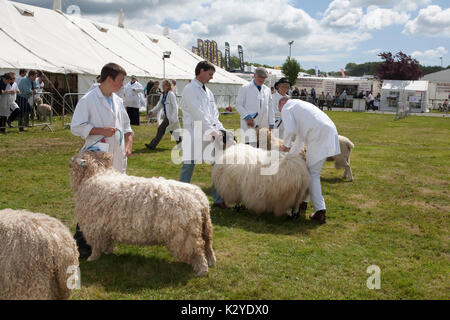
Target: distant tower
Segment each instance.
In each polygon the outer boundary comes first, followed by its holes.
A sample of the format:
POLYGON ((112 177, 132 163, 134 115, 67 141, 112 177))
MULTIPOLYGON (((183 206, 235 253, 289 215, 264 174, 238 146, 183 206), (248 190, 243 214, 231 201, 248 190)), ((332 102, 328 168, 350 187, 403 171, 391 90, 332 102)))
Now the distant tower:
POLYGON ((54 0, 53 3, 53 10, 57 11, 56 10, 62 11, 62 7, 61 0, 54 0))
POLYGON ((169 37, 169 27, 167 23, 166 22, 166 26, 164 28, 163 32, 163 36, 168 37, 169 37))
POLYGON ((121 28, 124 28, 124 14, 123 9, 120 9, 119 20, 118 26, 121 28))

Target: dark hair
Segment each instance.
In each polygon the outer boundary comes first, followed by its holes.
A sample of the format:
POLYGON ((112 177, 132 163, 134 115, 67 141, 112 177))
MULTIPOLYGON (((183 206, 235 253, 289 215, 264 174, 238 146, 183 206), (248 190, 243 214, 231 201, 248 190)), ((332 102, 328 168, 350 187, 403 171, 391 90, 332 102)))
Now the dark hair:
POLYGON ((12 78, 10 74, 9 73, 5 73, 2 77, 3 78, 6 80, 12 80, 12 78))
POLYGON ((125 76, 127 75, 125 69, 117 64, 113 63, 108 63, 102 68, 100 82, 104 82, 109 77, 113 80, 115 80, 118 75, 121 74, 125 76))
POLYGON ((37 71, 35 70, 30 70, 28 73, 28 77, 33 77, 31 76, 37 75, 37 71))
POLYGON ((19 72, 20 76, 21 75, 28 72, 27 71, 26 69, 20 69, 19 72))
POLYGON ((198 63, 195 69, 195 74, 197 77, 200 73, 201 69, 205 70, 203 71, 208 71, 212 69, 213 70, 215 71, 216 70, 213 64, 208 61, 205 60, 198 63))

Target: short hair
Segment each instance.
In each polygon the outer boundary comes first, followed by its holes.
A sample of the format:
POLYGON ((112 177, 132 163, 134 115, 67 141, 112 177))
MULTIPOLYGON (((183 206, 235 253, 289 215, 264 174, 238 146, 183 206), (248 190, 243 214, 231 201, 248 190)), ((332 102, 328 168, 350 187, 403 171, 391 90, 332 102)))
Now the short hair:
POLYGON ((20 76, 21 75, 25 73, 26 75, 27 71, 26 69, 20 69, 19 72, 20 76))
POLYGON ((115 80, 118 75, 121 74, 125 76, 127 75, 125 69, 117 64, 113 63, 108 63, 102 68, 100 82, 104 82, 109 77, 113 80, 115 80))
POLYGON ((286 101, 286 102, 292 99, 288 96, 284 96, 279 100, 278 107, 282 101, 286 101))
POLYGON ((195 74, 197 77, 200 73, 201 69, 202 69, 205 71, 213 70, 216 71, 216 70, 213 64, 208 61, 205 60, 198 63, 195 69, 195 74))
POLYGON ((37 75, 37 71, 35 70, 30 70, 28 73, 28 77, 33 77, 31 76, 37 75))
POLYGON ((259 67, 255 69, 255 73, 254 74, 258 76, 263 78, 267 78, 269 76, 267 71, 266 69, 262 67, 259 67))
POLYGON ((12 80, 12 78, 10 74, 9 73, 5 73, 2 77, 3 78, 6 80, 12 80))

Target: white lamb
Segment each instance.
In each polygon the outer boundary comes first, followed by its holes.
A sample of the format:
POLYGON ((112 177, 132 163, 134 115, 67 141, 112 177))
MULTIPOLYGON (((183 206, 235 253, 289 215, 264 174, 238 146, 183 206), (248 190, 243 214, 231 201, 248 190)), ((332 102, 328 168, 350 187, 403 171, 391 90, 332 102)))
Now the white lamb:
POLYGON ((0 300, 43 300, 70 299, 71 293, 68 284, 71 273, 78 268, 78 252, 76 244, 68 228, 56 219, 41 213, 35 213, 23 210, 4 209, 0 211, 0 300))
POLYGON ((37 113, 39 116, 39 120, 44 122, 47 121, 47 116, 50 116, 52 112, 51 106, 47 104, 43 104, 43 102, 41 98, 36 98, 35 101, 37 113))
POLYGON ((218 192, 228 205, 241 204, 255 213, 272 212, 277 216, 292 212, 297 213, 300 205, 306 198, 309 192, 309 175, 304 158, 300 156, 259 149, 243 144, 237 144, 226 149, 222 155, 218 157, 217 161, 212 170, 213 183, 218 192), (274 159, 277 159, 278 171, 268 175, 262 175, 262 167, 267 169, 274 164, 274 159))
POLYGON ((339 141, 341 153, 335 156, 327 158, 327 161, 335 161, 335 169, 340 169, 345 168, 344 173, 342 177, 343 179, 347 178, 351 181, 353 181, 353 177, 352 172, 350 165, 350 155, 354 146, 354 145, 347 137, 339 135, 339 141))
POLYGON ((75 215, 88 244, 92 246, 92 254, 88 260, 92 261, 98 259, 102 253, 113 253, 115 242, 126 244, 143 245, 165 245, 175 258, 181 261, 192 265, 195 272, 199 275, 206 275, 209 266, 213 266, 216 260, 212 245, 213 230, 210 217, 210 210, 208 198, 198 186, 162 178, 146 178, 130 176, 118 172, 112 168, 111 157, 109 153, 85 151, 73 157, 71 161, 71 182, 75 196, 75 215))

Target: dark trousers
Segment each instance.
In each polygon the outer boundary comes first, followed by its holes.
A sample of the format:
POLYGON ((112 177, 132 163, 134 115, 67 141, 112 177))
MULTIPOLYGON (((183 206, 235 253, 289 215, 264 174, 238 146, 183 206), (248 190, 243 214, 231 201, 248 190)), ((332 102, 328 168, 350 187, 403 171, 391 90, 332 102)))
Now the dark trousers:
POLYGON ((7 121, 9 124, 14 121, 19 117, 21 112, 19 108, 17 109, 16 109, 12 112, 7 120, 7 121))
POLYGON ((126 110, 130 120, 130 124, 139 126, 140 124, 140 120, 139 109, 137 108, 130 107, 126 107, 126 110))
POLYGON ((5 133, 6 131, 6 123, 7 117, 1 116, 0 117, 0 131, 1 133, 5 133))
MULTIPOLYGON (((163 121, 158 128, 157 134, 154 139, 150 142, 149 147, 152 149, 156 148, 156 147, 160 142, 164 135, 169 124, 167 117, 165 117, 163 121)), ((180 136, 176 144, 181 143, 182 139, 180 136)), ((172 134, 173 132, 171 131, 170 133, 172 134)))

